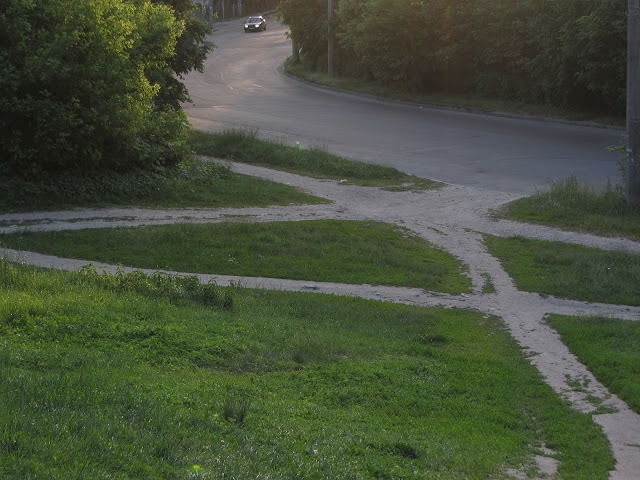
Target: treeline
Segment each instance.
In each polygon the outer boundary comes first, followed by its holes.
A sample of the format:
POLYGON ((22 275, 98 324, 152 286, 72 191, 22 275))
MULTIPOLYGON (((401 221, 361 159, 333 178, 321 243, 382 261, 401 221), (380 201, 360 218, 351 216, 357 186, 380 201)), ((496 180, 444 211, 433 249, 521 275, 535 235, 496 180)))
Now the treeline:
POLYGON ((242 0, 243 10, 246 14, 254 13, 263 12, 274 9, 278 6, 279 0, 242 0))
MULTIPOLYGON (((370 79, 415 93, 438 91, 452 93, 474 93, 517 101, 564 106, 621 115, 625 113, 627 0, 334 0, 333 30, 335 34, 334 68, 337 74, 370 79)), ((317 70, 327 69, 327 0, 282 0, 278 10, 282 21, 290 27, 292 37, 301 49, 301 59, 317 70)))
POLYGON ((19 176, 28 179, 45 180, 52 175, 67 172, 87 173, 107 170, 122 172, 174 166, 186 156, 185 140, 187 120, 180 103, 188 99, 188 93, 179 78, 189 71, 202 68, 202 62, 213 46, 204 37, 210 30, 206 23, 195 17, 196 6, 192 0, 2 0, 0 6, 0 177, 19 176))
POLYGON ((234 17, 245 16, 265 12, 276 8, 280 0, 213 0, 209 2, 205 0, 204 4, 204 17, 213 21, 226 19, 234 17))

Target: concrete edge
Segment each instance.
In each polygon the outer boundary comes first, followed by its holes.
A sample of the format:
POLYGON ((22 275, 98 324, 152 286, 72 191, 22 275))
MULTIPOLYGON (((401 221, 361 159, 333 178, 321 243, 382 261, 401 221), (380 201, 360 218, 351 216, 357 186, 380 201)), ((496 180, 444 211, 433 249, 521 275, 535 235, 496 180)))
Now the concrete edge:
POLYGON ((283 74, 289 78, 296 81, 321 90, 328 91, 347 96, 359 97, 384 103, 401 105, 423 109, 448 111, 478 115, 498 117, 518 120, 533 121, 582 127, 597 128, 623 132, 627 130, 623 127, 587 121, 576 121, 564 119, 559 119, 551 117, 542 117, 504 112, 497 111, 489 112, 483 110, 466 107, 458 107, 438 104, 415 102, 395 99, 387 97, 363 93, 349 90, 326 86, 288 73, 284 69, 284 63, 277 69, 283 74))

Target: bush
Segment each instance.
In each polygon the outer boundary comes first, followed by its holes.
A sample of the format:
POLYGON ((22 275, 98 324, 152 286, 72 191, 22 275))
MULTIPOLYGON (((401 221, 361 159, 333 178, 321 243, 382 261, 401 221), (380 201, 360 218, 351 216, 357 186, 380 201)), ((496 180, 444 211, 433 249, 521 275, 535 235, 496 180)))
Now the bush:
MULTIPOLYGON (((473 93, 525 102, 563 106, 624 116, 626 79, 626 2, 621 0, 410 0, 335 0, 336 10, 333 19, 337 42, 334 54, 334 67, 338 74, 365 78, 414 93, 441 91, 452 93, 473 93)), ((290 27, 292 37, 302 49, 302 59, 310 67, 322 71, 326 69, 327 47, 327 4, 321 0, 282 0, 279 9, 280 19, 290 27)))
POLYGON ((48 0, 41 2, 5 0, 0 8, 0 63, 3 67, 0 76, 0 174, 42 179, 54 172, 86 172, 100 170, 126 171, 154 166, 174 166, 184 155, 183 145, 186 116, 182 111, 157 105, 153 102, 161 87, 149 81, 145 73, 167 68, 183 26, 168 6, 144 0, 125 2, 117 0, 48 0))

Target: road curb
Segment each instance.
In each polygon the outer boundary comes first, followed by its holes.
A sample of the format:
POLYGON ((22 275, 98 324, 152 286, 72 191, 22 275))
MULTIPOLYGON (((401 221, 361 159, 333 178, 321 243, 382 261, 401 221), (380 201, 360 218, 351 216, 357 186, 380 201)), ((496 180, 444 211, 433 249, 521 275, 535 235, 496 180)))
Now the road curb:
POLYGON ((422 109, 446 111, 465 113, 476 115, 490 116, 510 119, 541 122, 592 128, 597 128, 616 131, 625 132, 626 128, 618 126, 586 121, 577 121, 547 117, 543 117, 496 111, 492 112, 466 107, 459 107, 430 103, 414 102, 358 92, 324 85, 305 79, 296 76, 286 72, 282 64, 278 70, 289 78, 312 87, 348 96, 359 97, 386 103, 401 105, 422 109))

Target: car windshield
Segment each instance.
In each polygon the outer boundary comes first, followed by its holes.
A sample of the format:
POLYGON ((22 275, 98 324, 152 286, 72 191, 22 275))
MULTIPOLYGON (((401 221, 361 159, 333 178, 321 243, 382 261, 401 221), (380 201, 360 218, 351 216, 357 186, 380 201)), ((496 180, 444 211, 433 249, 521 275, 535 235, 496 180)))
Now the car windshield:
POLYGON ((248 23, 259 23, 261 22, 261 18, 257 17, 252 17, 248 19, 248 23))

